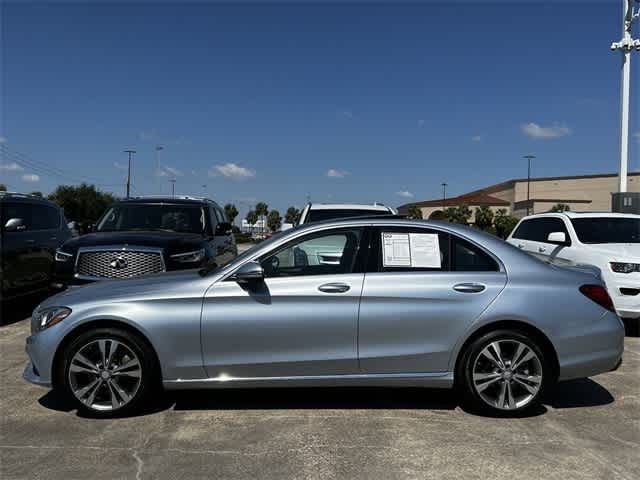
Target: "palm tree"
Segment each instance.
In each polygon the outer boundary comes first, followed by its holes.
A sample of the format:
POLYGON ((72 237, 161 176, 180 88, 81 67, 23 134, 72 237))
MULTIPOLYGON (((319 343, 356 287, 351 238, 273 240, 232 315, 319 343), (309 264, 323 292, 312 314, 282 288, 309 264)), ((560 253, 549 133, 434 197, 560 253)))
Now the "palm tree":
POLYGON ((235 205, 230 203, 229 203, 224 206, 224 211, 226 216, 230 223, 234 224, 235 219, 239 213, 235 205))
POLYGON ((255 210, 250 210, 247 214, 245 218, 249 225, 253 233, 253 227, 256 223, 258 220, 258 215, 255 210))
POLYGON ((268 205, 264 202, 258 202, 255 207, 255 211, 258 216, 263 220, 262 223, 262 232, 264 235, 264 229, 266 216, 267 216, 269 211, 268 209, 268 205))

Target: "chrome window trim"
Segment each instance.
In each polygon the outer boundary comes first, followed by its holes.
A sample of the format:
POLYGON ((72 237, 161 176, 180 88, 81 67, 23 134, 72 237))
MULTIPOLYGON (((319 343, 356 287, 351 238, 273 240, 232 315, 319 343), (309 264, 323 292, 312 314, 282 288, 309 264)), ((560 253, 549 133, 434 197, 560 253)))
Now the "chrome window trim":
POLYGON ((82 253, 97 252, 131 252, 154 253, 159 253, 162 268, 162 272, 166 272, 166 265, 164 257, 164 249, 157 247, 150 247, 130 245, 102 245, 100 246, 79 247, 77 252, 74 264, 74 278, 81 280, 96 281, 113 280, 113 278, 105 277, 99 277, 88 275, 84 275, 77 273, 79 259, 82 253))

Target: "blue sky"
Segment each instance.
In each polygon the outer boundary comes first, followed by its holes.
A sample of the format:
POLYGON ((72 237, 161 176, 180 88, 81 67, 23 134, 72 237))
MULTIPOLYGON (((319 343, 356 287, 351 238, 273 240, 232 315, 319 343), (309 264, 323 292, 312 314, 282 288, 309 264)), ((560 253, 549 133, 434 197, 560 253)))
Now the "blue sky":
MULTIPOLYGON (((280 210, 307 201, 380 201, 392 205, 441 196, 441 182, 448 182, 448 196, 526 174, 525 154, 535 153, 534 176, 617 172, 619 117, 619 54, 609 51, 609 44, 620 37, 620 1, 597 1, 502 2, 316 3, 188 3, 4 2, 2 6, 2 150, 0 181, 19 191, 50 191, 58 184, 87 179, 100 183, 103 189, 123 195, 127 146, 136 148, 133 181, 135 193, 170 192, 169 179, 175 177, 177 193, 207 194, 221 202, 235 201, 243 210, 259 199, 280 210), (165 147, 159 154, 162 176, 155 174, 154 146, 165 147)), ((640 135, 640 55, 634 52, 631 132, 640 135)), ((640 138, 631 139, 630 170, 640 169, 640 138)))

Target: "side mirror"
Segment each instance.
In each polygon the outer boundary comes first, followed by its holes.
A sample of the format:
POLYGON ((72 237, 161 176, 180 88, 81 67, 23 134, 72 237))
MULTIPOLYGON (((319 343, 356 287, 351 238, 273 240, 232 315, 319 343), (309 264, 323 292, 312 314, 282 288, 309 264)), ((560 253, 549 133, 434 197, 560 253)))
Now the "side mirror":
POLYGON ((217 224, 214 234, 217 236, 220 235, 230 235, 232 232, 232 224, 227 222, 222 222, 217 224))
POLYGON ((26 230, 27 228, 22 218, 11 218, 5 223, 4 228, 5 232, 18 232, 26 230))
POLYGON ((234 280, 239 283, 244 284, 257 281, 260 281, 264 279, 264 271, 262 266, 259 262, 252 261, 245 264, 238 269, 234 275, 234 280))
POLYGON ((563 245, 567 244, 566 234, 563 232, 551 232, 548 236, 547 241, 554 244, 563 245))

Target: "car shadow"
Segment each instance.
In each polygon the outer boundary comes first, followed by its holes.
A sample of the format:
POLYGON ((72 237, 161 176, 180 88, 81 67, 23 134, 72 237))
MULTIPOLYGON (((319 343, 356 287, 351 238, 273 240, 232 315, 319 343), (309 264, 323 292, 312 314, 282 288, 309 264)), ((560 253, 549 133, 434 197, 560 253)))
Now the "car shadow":
MULTIPOLYGON (((544 403, 527 412, 515 414, 508 413, 496 414, 470 409, 459 401, 459 396, 453 390, 417 388, 347 387, 228 389, 170 391, 157 395, 139 411, 126 417, 149 415, 171 409, 176 411, 281 410, 348 410, 352 409, 369 410, 439 410, 452 411, 459 407, 468 414, 492 418, 525 418, 543 415, 548 411, 547 406, 558 409, 589 407, 606 405, 615 402, 614 398, 607 389, 591 379, 581 379, 560 383, 544 403)), ((38 400, 40 404, 47 409, 63 412, 75 411, 73 403, 52 389, 38 400)), ((98 418, 83 412, 75 412, 79 416, 85 418, 98 418)))
POLYGON ((601 406, 613 403, 615 399, 607 389, 590 378, 579 379, 562 382, 557 385, 546 403, 550 406, 556 409, 578 408, 587 407, 601 406))

